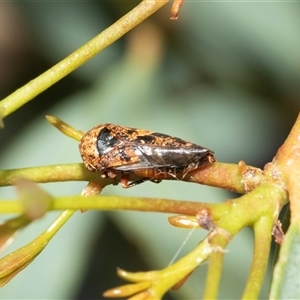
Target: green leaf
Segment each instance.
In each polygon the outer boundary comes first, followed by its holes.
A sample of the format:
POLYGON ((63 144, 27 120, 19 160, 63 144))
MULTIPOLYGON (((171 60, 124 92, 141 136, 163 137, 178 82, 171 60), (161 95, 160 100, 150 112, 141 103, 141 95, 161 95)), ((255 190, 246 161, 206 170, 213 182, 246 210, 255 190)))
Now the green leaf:
POLYGON ((296 223, 292 223, 286 235, 279 255, 279 259, 275 267, 274 276, 271 288, 270 299, 300 299, 300 233, 300 220, 296 223))

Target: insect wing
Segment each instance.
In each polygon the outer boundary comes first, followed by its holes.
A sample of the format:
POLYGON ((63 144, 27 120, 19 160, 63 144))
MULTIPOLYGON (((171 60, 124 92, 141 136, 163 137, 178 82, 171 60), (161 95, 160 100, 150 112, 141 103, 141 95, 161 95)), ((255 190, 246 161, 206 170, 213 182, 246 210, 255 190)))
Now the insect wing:
POLYGON ((195 147, 191 148, 187 148, 181 147, 177 148, 173 147, 163 147, 152 145, 139 144, 135 146, 135 155, 139 158, 139 162, 120 165, 113 168, 116 170, 126 172, 137 170, 148 169, 171 168, 183 169, 192 163, 201 165, 201 161, 205 161, 206 156, 212 152, 209 150, 200 146, 195 145, 195 147))
MULTIPOLYGON (((131 172, 137 170, 147 169, 151 168, 155 168, 152 163, 152 159, 146 155, 140 147, 136 145, 130 145, 131 156, 129 160, 125 161, 118 165, 113 165, 113 169, 117 171, 127 172, 131 172)), ((121 151, 121 155, 123 155, 121 151)))
POLYGON ((184 168, 191 163, 196 163, 202 161, 203 157, 204 159, 210 151, 207 149, 198 146, 195 148, 190 148, 180 147, 176 148, 172 147, 151 147, 153 152, 150 159, 155 161, 154 166, 159 167, 184 168))

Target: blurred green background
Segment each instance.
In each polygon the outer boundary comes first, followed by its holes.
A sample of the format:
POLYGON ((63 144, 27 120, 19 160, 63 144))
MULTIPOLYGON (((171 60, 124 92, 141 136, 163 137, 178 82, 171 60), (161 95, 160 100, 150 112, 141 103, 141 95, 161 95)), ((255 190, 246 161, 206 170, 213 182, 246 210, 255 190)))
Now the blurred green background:
MULTIPOLYGON (((0 133, 0 167, 5 169, 81 161, 76 142, 64 136, 45 121, 44 114, 53 114, 80 130, 88 130, 97 124, 106 122, 152 130, 180 137, 214 150, 218 161, 236 163, 242 159, 248 164, 260 167, 270 161, 286 137, 300 109, 300 2, 266 2, 188 1, 183 4, 178 21, 170 21, 170 3, 150 18, 92 60, 4 120, 5 128, 0 133)), ((103 290, 122 284, 115 274, 117 266, 132 271, 160 269, 168 265, 190 231, 171 227, 167 221, 167 215, 135 212, 115 212, 105 213, 89 211, 83 214, 78 212, 57 235, 40 256, 5 287, 0 290, 0 299, 101 299, 103 290)), ((65 57, 118 19, 138 2, 130 1, 80 1, 52 2, 45 1, 27 2, 0 2, 0 97, 3 98, 65 57)), ((245 229, 233 240, 226 255, 219 299, 240 298, 251 262, 253 239, 251 231, 245 229)), ((149 182, 125 191, 120 186, 107 188, 104 193, 216 202, 236 196, 221 190, 180 182, 163 182, 158 185, 149 182)), ((205 281, 206 265, 199 267, 179 291, 169 293, 164 299, 190 299, 201 298, 205 281)), ((51 224, 57 213, 51 213, 25 229, 7 253, 27 243, 51 224)), ((41 185, 55 195, 79 194, 86 183, 71 182, 41 185)), ((194 247, 207 234, 202 230, 195 230, 178 256, 181 257, 194 247)), ((0 188, 0 198, 15 198, 13 188, 0 188)), ((260 298, 267 298, 270 279, 268 275, 260 298)))

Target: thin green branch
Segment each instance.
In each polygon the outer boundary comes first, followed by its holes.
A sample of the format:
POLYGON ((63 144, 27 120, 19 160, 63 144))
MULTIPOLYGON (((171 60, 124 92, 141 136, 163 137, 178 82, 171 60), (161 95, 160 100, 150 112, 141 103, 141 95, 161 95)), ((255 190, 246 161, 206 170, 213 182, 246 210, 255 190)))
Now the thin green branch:
POLYGON ((25 104, 73 71, 85 63, 94 56, 117 40, 133 28, 139 24, 159 9, 169 1, 165 0, 154 1, 144 0, 127 14, 104 31, 57 64, 4 99, 0 103, 2 118, 4 118, 25 104))
POLYGON ((216 228, 216 234, 212 237, 211 242, 212 252, 209 263, 208 273, 206 279, 205 290, 204 294, 203 299, 210 299, 208 300, 217 299, 218 294, 222 271, 224 254, 226 246, 230 242, 230 238, 229 234, 224 236, 221 230, 219 234, 216 228))
POLYGON ((83 135, 83 133, 82 132, 77 130, 70 125, 58 118, 54 116, 48 115, 46 115, 46 119, 49 123, 55 127, 64 134, 69 137, 74 139, 78 141, 80 141, 83 135))
MULTIPOLYGON (((196 202, 171 200, 158 198, 127 197, 117 196, 93 196, 85 197, 77 195, 79 196, 73 196, 57 197, 53 199, 50 210, 79 209, 113 210, 127 210, 146 211, 172 213, 190 215, 196 215, 198 211, 205 209, 210 210, 214 219, 218 220, 225 214, 227 214, 228 209, 232 206, 228 203, 213 204, 196 202)), ((0 201, 0 213, 22 213, 23 208, 18 200, 6 200, 4 199, 0 201)))
POLYGON ((254 227, 255 241, 254 254, 252 262, 250 274, 248 278, 247 283, 242 299, 258 299, 261 289, 265 275, 270 249, 272 236, 271 234, 274 223, 274 216, 277 220, 278 215, 273 215, 273 211, 271 210, 269 215, 264 216, 260 220, 255 223, 254 227))
MULTIPOLYGON (((198 169, 187 174, 184 179, 185 181, 194 182, 207 185, 221 188, 235 192, 244 194, 246 192, 245 189, 243 179, 243 175, 240 169, 238 164, 232 164, 217 162, 208 165, 203 168, 198 169)), ((255 176, 257 177, 257 181, 260 181, 262 176, 259 172, 255 176)), ((248 168, 252 168, 253 167, 245 166, 248 168)))
POLYGON ((60 214, 60 215, 50 227, 44 232, 31 242, 25 246, 9 254, 0 260, 0 287, 4 285, 9 281, 19 272, 30 263, 31 263, 36 256, 42 251, 57 232, 67 221, 74 213, 74 210, 66 210, 60 214))
MULTIPOLYGON (((114 180, 109 178, 101 178, 101 172, 91 172, 86 169, 82 163, 73 164, 62 164, 36 167, 4 170, 0 170, 0 186, 7 186, 12 185, 12 180, 17 177, 25 177, 35 182, 41 183, 71 181, 99 181, 103 187, 109 184, 116 184, 120 178, 116 177, 114 180)), ((241 175, 238 165, 222 163, 213 163, 206 167, 198 169, 186 175, 183 181, 188 182, 208 185, 209 186, 214 186, 241 193, 245 193, 242 173, 241 175)), ((130 174, 130 181, 134 181, 142 178, 134 174, 130 174)), ((169 178, 164 178, 164 180, 179 180, 170 175, 169 178)), ((259 174, 257 180, 261 180, 261 175, 259 174)))
POLYGON ((24 209, 20 201, 17 201, 7 200, 4 199, 0 201, 0 214, 11 213, 23 213, 24 209))
MULTIPOLYGON (((118 275, 124 279, 132 282, 136 282, 141 292, 130 299, 161 299, 166 291, 176 284, 182 279, 187 276, 197 267, 207 259, 212 251, 211 246, 207 238, 199 243, 197 247, 175 263, 159 271, 141 272, 133 273, 122 270, 118 270, 118 275), (143 291, 145 288, 141 284, 143 281, 146 286, 147 290, 143 291), (147 286, 147 282, 151 283, 151 287, 147 286)), ((128 286, 125 286, 109 290, 104 293, 104 296, 109 297, 116 295, 116 289, 121 297, 127 295, 124 293, 128 293, 128 286)), ((133 291, 131 284, 130 290, 133 291)))
MULTIPOLYGON (((234 237, 242 228, 256 224, 256 222, 262 222, 266 216, 272 216, 272 220, 276 219, 282 207, 287 202, 287 193, 282 187, 275 184, 266 184, 261 185, 249 193, 244 195, 237 199, 231 201, 231 209, 228 208, 227 214, 224 214, 218 223, 216 223, 216 232, 219 233, 212 237, 211 242, 212 246, 215 246, 216 251, 212 253, 211 259, 209 265, 208 273, 206 283, 206 289, 204 295, 204 299, 216 299, 220 283, 223 257, 223 250, 232 237, 234 237)), ((260 259, 253 262, 253 264, 264 264, 261 260, 267 261, 268 254, 265 250, 263 259, 255 256, 255 259, 260 259)), ((265 235, 271 235, 270 225, 265 232, 265 235)), ((256 288, 260 290, 261 286, 256 288)), ((261 271, 264 272, 265 268, 261 271)))
POLYGON ((99 175, 88 171, 83 164, 74 163, 76 164, 61 164, 45 166, 37 167, 25 168, 5 170, 0 170, 0 186, 7 186, 12 185, 14 178, 21 177, 25 177, 35 182, 42 183, 54 182, 73 181, 86 181, 91 180, 96 177, 100 177, 99 175))

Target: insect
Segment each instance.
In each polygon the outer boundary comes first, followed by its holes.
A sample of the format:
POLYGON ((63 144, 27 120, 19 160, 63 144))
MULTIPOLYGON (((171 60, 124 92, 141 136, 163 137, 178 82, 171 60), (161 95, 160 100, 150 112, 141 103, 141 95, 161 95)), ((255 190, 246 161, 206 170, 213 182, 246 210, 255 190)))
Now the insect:
POLYGON ((100 124, 85 133, 80 142, 79 148, 82 159, 87 169, 91 171, 102 171, 102 178, 114 178, 119 175, 121 176, 121 183, 124 188, 130 187, 148 180, 158 183, 164 178, 170 178, 170 176, 179 179, 183 179, 187 173, 198 168, 215 161, 214 152, 206 148, 184 140, 161 133, 111 124, 100 124), (143 179, 129 182, 129 176, 134 173, 143 179))

